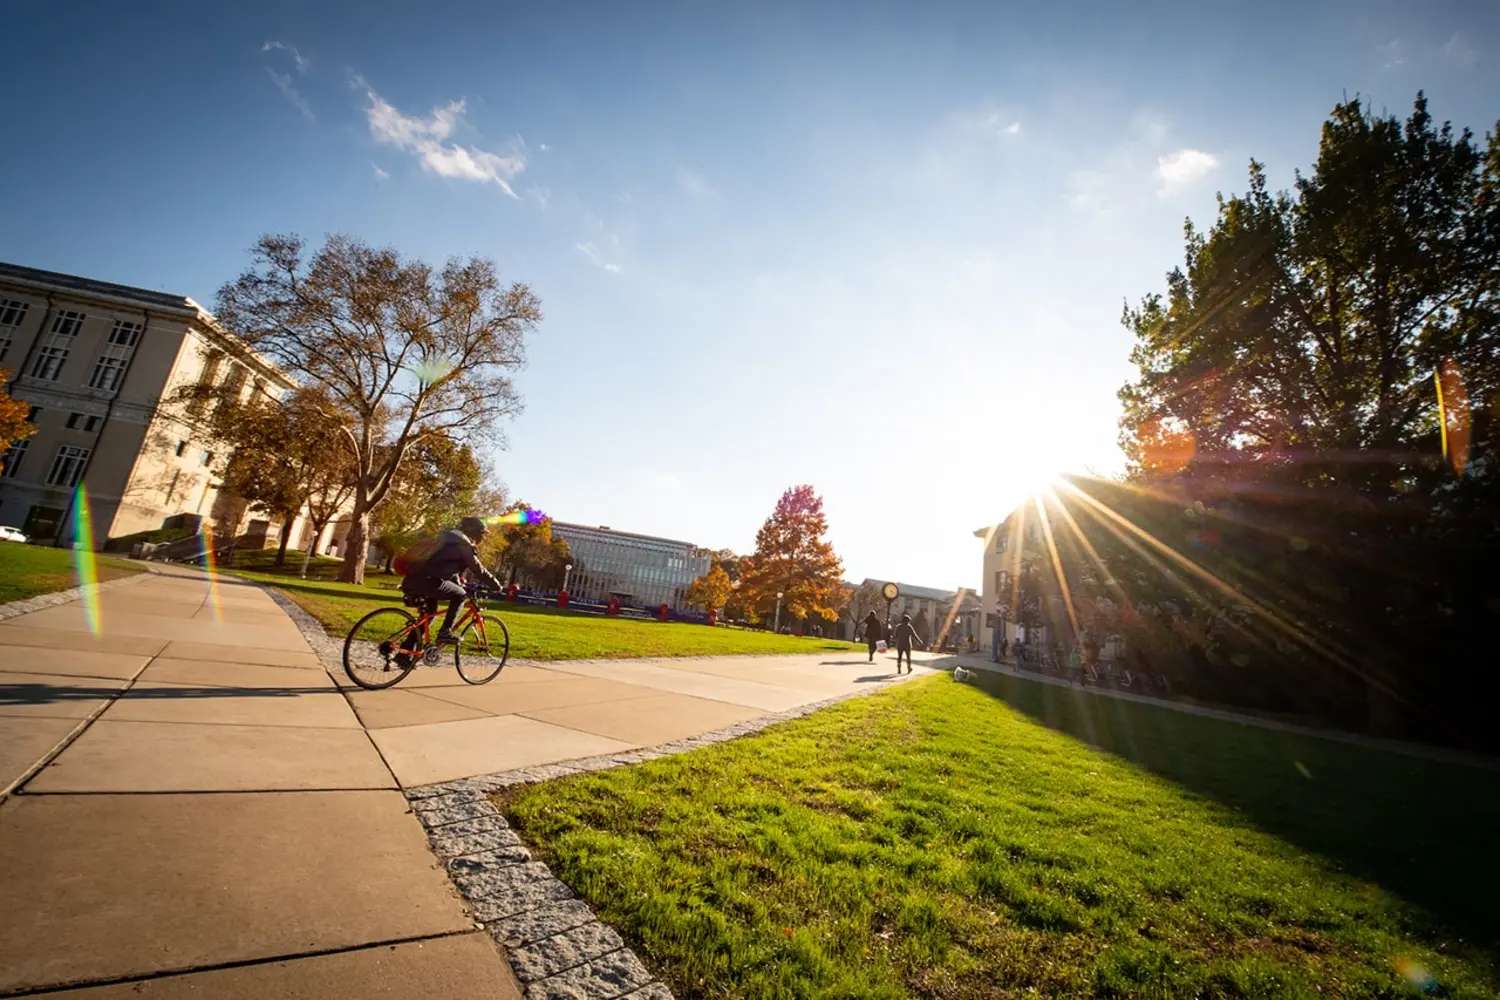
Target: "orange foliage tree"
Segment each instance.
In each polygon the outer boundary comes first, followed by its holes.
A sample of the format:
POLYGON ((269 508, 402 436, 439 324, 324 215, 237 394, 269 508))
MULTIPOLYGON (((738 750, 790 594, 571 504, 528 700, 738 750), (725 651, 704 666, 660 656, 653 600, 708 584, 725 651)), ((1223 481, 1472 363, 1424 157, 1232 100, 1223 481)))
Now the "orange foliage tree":
POLYGON ((784 613, 802 621, 814 615, 830 621, 838 619, 837 609, 843 590, 843 564, 825 537, 828 527, 822 500, 808 484, 787 489, 757 535, 755 555, 741 562, 741 589, 747 610, 759 621, 772 616, 779 592, 784 613))
POLYGON ((3 387, 9 384, 12 373, 0 368, 0 458, 6 454, 13 443, 23 440, 34 434, 36 429, 27 419, 31 405, 22 400, 12 398, 3 387))

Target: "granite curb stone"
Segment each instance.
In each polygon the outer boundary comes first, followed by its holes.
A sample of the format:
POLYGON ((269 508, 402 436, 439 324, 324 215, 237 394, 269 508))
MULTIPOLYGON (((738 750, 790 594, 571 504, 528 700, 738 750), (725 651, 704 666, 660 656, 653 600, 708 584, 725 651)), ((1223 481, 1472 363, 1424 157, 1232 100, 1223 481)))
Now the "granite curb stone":
POLYGON ((474 914, 505 952, 528 1000, 673 1000, 670 989, 655 979, 614 929, 598 920, 592 909, 532 856, 487 795, 511 787, 651 761, 741 737, 899 682, 895 678, 866 690, 848 693, 662 745, 404 789, 409 805, 427 829, 430 843, 474 914))

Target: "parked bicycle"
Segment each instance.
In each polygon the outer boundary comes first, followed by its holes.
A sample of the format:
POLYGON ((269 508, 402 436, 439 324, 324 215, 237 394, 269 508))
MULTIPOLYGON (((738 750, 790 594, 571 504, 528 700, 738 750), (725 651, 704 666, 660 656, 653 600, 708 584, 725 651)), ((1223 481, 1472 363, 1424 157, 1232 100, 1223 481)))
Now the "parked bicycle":
POLYGON ((509 655, 508 629, 498 615, 483 610, 477 602, 488 592, 473 586, 466 588, 466 604, 454 630, 458 643, 439 643, 433 639, 434 624, 439 615, 436 601, 422 601, 418 617, 399 607, 384 607, 371 612, 351 627, 343 647, 343 663, 347 675, 356 685, 368 689, 392 688, 418 665, 436 666, 442 661, 446 647, 452 650, 454 667, 465 682, 476 685, 487 683, 499 675, 509 655))

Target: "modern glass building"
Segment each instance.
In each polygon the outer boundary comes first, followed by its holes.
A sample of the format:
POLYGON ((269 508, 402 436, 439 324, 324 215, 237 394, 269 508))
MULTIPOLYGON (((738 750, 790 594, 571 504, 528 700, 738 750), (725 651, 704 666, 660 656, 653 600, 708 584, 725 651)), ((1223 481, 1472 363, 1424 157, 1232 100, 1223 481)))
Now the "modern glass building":
POLYGON ((652 607, 665 603, 674 608, 684 608, 686 591, 694 580, 708 571, 711 559, 709 550, 685 542, 612 530, 606 526, 592 527, 556 521, 551 523, 553 534, 564 539, 570 547, 572 569, 568 586, 571 595, 583 599, 603 601, 614 595, 623 603, 652 607))

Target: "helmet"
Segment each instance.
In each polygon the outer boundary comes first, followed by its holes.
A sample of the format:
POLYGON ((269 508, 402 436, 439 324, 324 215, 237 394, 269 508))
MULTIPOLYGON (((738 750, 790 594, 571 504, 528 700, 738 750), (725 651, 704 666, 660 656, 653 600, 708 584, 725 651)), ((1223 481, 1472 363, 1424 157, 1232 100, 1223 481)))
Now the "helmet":
POLYGON ((460 531, 476 544, 481 541, 486 532, 486 525, 479 517, 463 517, 459 527, 460 531))

